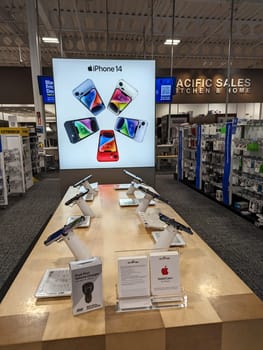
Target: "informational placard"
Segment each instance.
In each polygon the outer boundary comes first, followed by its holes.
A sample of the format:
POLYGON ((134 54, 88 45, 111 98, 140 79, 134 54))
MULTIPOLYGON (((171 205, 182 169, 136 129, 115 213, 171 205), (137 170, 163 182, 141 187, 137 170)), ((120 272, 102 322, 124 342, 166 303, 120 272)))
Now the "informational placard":
POLYGON ((150 60, 105 60, 53 59, 53 66, 56 102, 56 107, 58 138, 60 169, 112 168, 135 167, 154 167, 155 161, 154 156, 155 134, 155 62, 150 60))
POLYGON ((149 275, 148 256, 133 256, 128 257, 118 257, 118 290, 119 308, 123 310, 143 308, 148 308, 152 306, 150 298, 150 286, 149 275))
POLYGON ((174 77, 157 77, 156 80, 156 103, 160 103, 164 102, 167 103, 172 102, 174 93, 175 93, 176 78, 174 77))
POLYGON ((38 81, 40 94, 42 95, 43 103, 46 104, 54 104, 55 102, 54 83, 53 78, 49 76, 38 76, 38 81))
POLYGON ((165 252, 154 252, 150 254, 150 269, 151 287, 151 291, 152 295, 156 296, 167 295, 173 295, 180 294, 181 290, 180 280, 179 259, 179 255, 177 251, 169 251, 165 252))
POLYGON ((148 257, 146 256, 137 256, 131 257, 120 257, 118 260, 118 274, 119 278, 118 285, 118 294, 120 298, 143 297, 149 296, 150 294, 149 278, 148 257))

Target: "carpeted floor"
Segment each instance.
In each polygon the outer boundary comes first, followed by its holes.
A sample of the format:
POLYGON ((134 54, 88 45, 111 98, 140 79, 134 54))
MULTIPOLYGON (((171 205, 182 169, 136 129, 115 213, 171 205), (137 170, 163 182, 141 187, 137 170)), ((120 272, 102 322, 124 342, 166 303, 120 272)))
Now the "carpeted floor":
POLYGON ((0 302, 13 280, 35 243, 60 201, 60 185, 58 177, 50 177, 46 176, 38 181, 24 194, 20 196, 10 196, 8 207, 0 209, 0 287, 0 302))

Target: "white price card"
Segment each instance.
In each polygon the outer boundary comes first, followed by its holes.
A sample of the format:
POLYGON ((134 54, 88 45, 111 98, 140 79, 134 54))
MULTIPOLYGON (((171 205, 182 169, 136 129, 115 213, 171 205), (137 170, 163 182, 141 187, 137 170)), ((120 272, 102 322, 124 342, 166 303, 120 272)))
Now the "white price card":
POLYGON ((130 257, 118 257, 118 294, 119 298, 128 298, 150 296, 149 277, 148 256, 132 256, 130 257))

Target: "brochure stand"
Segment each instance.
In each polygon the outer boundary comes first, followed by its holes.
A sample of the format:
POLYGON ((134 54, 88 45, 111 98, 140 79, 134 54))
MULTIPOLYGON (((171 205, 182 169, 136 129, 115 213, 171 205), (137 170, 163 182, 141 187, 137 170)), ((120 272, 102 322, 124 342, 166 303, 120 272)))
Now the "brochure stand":
POLYGON ((143 251, 126 251, 116 252, 117 279, 116 283, 117 285, 116 312, 125 312, 143 310, 151 310, 163 308, 182 308, 187 307, 187 296, 184 292, 180 282, 179 261, 179 255, 177 251, 163 251, 159 249, 143 251))

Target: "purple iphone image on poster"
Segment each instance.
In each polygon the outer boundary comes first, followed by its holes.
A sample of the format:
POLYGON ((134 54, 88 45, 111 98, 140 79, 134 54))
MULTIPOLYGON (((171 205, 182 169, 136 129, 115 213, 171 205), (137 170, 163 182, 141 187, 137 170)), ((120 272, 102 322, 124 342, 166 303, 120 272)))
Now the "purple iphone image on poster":
POLYGON ((138 142, 143 142, 146 131, 148 124, 148 122, 144 120, 128 118, 118 117, 115 124, 114 129, 116 131, 138 142))

